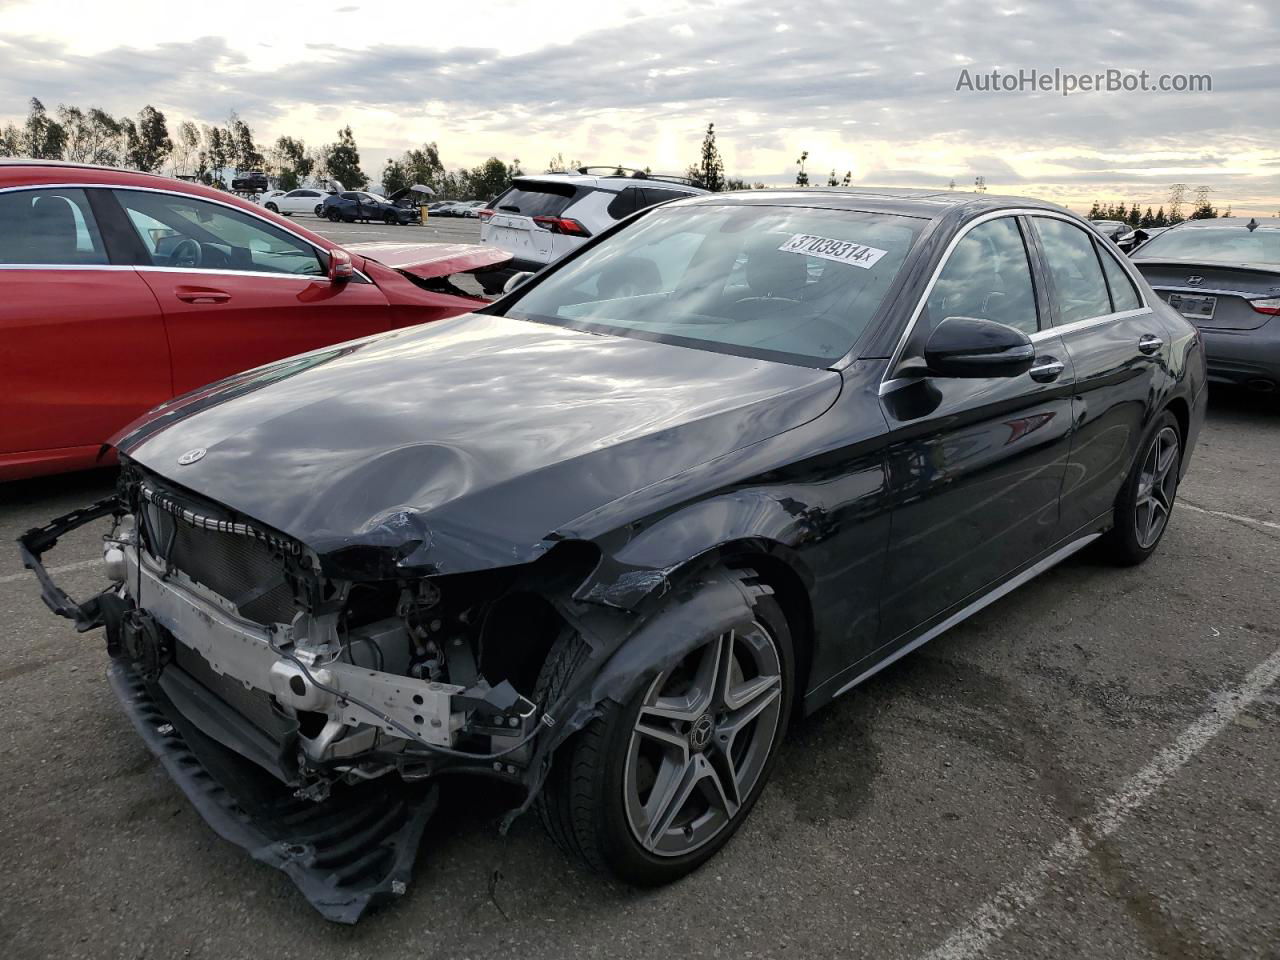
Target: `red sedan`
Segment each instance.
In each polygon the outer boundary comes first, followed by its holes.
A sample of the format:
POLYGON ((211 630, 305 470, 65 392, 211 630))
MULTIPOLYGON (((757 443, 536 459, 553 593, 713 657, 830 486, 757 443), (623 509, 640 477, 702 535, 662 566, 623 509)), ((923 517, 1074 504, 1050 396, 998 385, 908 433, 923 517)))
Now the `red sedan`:
POLYGON ((483 302, 450 283, 449 275, 500 267, 511 255, 487 247, 455 244, 360 244, 348 250, 235 196, 166 177, 69 163, 1 161, 0 172, 0 481, 98 465, 102 442, 141 413, 174 396, 242 370, 322 346, 471 311, 483 302))

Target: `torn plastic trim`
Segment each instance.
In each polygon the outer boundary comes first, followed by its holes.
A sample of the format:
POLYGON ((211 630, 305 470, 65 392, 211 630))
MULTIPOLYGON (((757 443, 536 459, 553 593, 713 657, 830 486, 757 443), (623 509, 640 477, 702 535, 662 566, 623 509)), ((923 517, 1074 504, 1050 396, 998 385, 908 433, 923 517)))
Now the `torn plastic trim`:
POLYGON ((73 621, 79 633, 104 625, 104 612, 101 608, 102 596, 111 594, 110 590, 79 604, 54 582, 42 563, 42 556, 54 547, 62 536, 93 521, 109 515, 118 518, 126 514, 129 510, 116 494, 57 518, 40 527, 30 529, 18 539, 19 554, 25 568, 32 570, 40 585, 42 602, 55 614, 73 621))
POLYGON ((439 788, 422 784, 365 784, 347 788, 316 804, 277 784, 262 785, 260 770, 206 736, 167 703, 164 693, 144 683, 139 674, 119 662, 111 663, 109 680, 124 710, 144 742, 203 819, 222 838, 246 850, 256 860, 286 873, 313 907, 328 921, 353 925, 369 909, 405 894, 425 827, 436 807, 439 788))
POLYGON ((523 803, 505 816, 501 828, 504 834, 517 817, 528 809, 545 782, 556 748, 602 713, 605 702, 624 704, 646 683, 663 671, 674 667, 716 630, 752 618, 756 599, 773 594, 772 588, 756 579, 754 572, 716 567, 675 584, 649 616, 641 616, 601 606, 570 601, 557 604, 560 614, 592 650, 558 701, 545 707, 542 723, 550 729, 537 739, 528 769, 528 793, 523 803))

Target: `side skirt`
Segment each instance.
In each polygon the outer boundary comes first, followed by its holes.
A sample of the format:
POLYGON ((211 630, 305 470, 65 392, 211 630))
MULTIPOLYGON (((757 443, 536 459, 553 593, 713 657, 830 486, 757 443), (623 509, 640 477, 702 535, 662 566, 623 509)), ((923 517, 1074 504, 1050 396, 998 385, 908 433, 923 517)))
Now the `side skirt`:
POLYGON ((1070 542, 971 602, 964 607, 874 664, 838 689, 828 699, 836 698, 963 621, 967 619, 1082 549, 1100 537, 1102 533, 1096 532, 1070 542))

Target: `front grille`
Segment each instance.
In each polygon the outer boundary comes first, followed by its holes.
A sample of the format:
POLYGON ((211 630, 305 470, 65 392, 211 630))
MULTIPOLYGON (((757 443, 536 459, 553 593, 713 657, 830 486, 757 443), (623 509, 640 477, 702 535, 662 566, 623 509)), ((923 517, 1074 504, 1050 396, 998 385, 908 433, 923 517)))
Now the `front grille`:
POLYGON ((245 525, 212 520, 185 509, 173 510, 172 501, 147 498, 146 511, 148 531, 153 554, 162 558, 191 579, 232 603, 243 617, 261 624, 290 623, 297 612, 292 589, 286 579, 282 551, 288 547, 274 538, 241 532, 245 525), (189 517, 204 522, 194 526, 189 517))

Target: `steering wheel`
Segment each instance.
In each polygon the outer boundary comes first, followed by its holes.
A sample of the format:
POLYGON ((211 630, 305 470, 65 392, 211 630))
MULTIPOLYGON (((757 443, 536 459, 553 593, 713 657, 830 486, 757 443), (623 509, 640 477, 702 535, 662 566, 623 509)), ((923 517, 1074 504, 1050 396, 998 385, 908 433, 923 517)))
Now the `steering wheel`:
POLYGON ((168 258, 170 266, 175 267, 198 268, 202 261, 202 249, 199 243, 191 238, 184 238, 175 245, 168 258))

